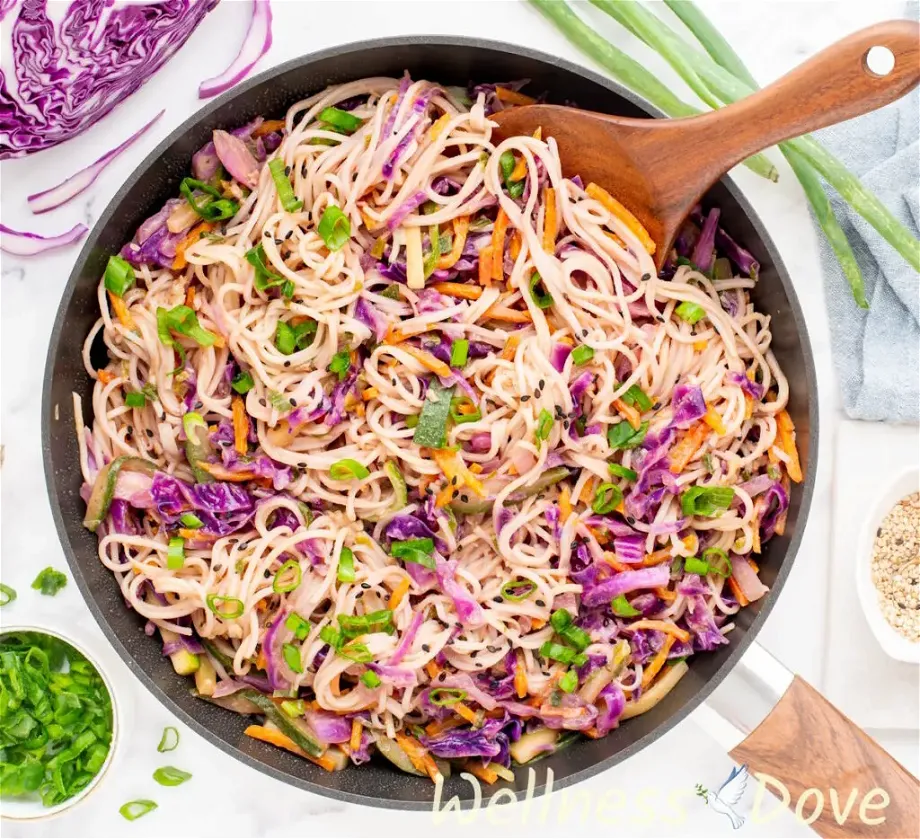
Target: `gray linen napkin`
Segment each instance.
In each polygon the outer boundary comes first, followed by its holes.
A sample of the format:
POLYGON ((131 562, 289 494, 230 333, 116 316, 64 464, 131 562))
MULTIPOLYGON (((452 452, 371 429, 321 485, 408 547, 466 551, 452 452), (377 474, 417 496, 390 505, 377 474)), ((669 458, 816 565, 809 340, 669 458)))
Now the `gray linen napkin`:
MULTIPOLYGON (((827 189, 834 211, 853 249, 865 280, 868 311, 857 306, 831 248, 820 231, 825 293, 829 317, 834 360, 842 390, 846 413, 854 419, 917 423, 920 419, 920 276, 880 235, 832 190, 827 189)), ((918 195, 920 191, 920 115, 918 91, 883 109, 819 132, 816 138, 844 162, 916 237, 920 226, 918 195)), ((908 13, 916 18, 915 3, 908 13)))

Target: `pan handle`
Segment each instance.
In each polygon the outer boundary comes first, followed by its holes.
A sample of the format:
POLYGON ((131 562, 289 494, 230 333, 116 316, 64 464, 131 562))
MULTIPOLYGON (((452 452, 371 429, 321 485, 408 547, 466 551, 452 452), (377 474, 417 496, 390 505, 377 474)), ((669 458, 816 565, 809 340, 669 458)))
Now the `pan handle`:
POLYGON ((738 764, 744 764, 761 785, 777 796, 822 837, 884 837, 894 839, 920 836, 920 784, 914 776, 803 679, 793 674, 756 641, 694 716, 738 764))

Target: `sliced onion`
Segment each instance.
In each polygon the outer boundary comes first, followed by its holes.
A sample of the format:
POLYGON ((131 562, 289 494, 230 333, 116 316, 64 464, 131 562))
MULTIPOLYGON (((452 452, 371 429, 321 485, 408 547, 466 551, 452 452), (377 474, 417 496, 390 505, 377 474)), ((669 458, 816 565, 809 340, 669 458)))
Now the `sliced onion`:
POLYGON ((32 233, 15 231, 0 223, 0 250, 11 255, 24 256, 33 256, 77 242, 85 235, 88 229, 84 224, 78 224, 65 233, 57 236, 47 237, 32 233))
POLYGON ((158 121, 166 109, 159 112, 155 117, 119 145, 85 168, 50 189, 28 196, 27 201, 33 213, 40 214, 56 208, 71 200, 89 187, 101 173, 119 154, 130 146, 158 121))
POLYGON ((764 596, 770 590, 760 580, 750 563, 745 557, 733 554, 731 558, 732 564, 732 576, 743 594, 751 603, 764 596))
POLYGON ((201 83, 199 87, 199 98, 208 98, 219 94, 241 81, 258 61, 270 49, 272 42, 272 34, 271 30, 272 16, 269 0, 254 0, 252 14, 247 32, 238 54, 228 68, 220 74, 201 83))

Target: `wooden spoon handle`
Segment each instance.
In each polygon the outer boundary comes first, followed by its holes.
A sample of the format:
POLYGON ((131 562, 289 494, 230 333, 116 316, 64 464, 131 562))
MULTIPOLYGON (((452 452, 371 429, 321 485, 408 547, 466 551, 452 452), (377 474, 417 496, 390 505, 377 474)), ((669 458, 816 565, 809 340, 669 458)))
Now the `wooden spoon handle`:
POLYGON ((712 144, 710 160, 723 162, 722 172, 753 154, 777 143, 869 112, 897 100, 920 83, 920 23, 907 20, 892 20, 863 29, 835 43, 765 88, 725 108, 687 120, 708 133, 712 144), (868 68, 866 58, 871 47, 886 47, 894 56, 894 67, 886 76, 877 75, 868 68))

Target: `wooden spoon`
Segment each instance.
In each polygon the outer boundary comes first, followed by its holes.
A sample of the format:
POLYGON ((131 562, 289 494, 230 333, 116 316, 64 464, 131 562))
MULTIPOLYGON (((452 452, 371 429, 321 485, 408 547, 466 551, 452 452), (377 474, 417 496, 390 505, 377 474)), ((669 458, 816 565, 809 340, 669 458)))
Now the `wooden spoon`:
POLYGON ((625 118, 553 105, 530 105, 503 110, 490 117, 499 124, 493 135, 497 142, 513 136, 529 135, 542 126, 543 136, 555 138, 565 176, 580 175, 585 184, 595 182, 613 195, 641 221, 656 244, 655 263, 661 269, 681 224, 708 189, 731 168, 748 157, 779 142, 870 112, 898 99, 920 83, 920 24, 906 20, 894 20, 871 26, 837 42, 764 89, 721 109, 682 119, 625 118), (884 76, 869 70, 866 57, 871 47, 886 47, 894 57, 894 68, 884 76))

